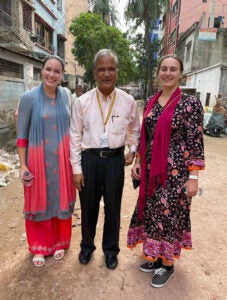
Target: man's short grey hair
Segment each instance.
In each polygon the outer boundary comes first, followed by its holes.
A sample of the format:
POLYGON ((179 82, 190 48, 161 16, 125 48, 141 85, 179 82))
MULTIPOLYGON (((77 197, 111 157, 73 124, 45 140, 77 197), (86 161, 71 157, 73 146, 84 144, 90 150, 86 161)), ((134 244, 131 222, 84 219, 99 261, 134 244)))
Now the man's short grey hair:
POLYGON ((99 50, 96 54, 94 58, 93 65, 94 69, 96 68, 96 64, 98 59, 101 57, 105 56, 109 56, 113 58, 114 58, 114 59, 116 63, 117 68, 118 66, 118 60, 117 56, 112 50, 108 49, 103 49, 99 50))

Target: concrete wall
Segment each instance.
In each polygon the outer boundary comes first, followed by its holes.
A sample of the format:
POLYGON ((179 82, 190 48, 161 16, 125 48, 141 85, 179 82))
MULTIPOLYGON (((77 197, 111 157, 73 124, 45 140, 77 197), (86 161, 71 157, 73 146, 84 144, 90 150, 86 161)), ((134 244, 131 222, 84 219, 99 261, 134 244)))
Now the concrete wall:
POLYGON ((13 77, 1 76, 0 74, 0 110, 15 107, 20 97, 26 90, 36 86, 39 82, 33 80, 33 67, 41 68, 41 64, 25 56, 12 52, 0 47, 0 58, 23 65, 24 75, 23 79, 13 77))
POLYGON ((224 29, 220 28, 217 30, 216 41, 202 41, 198 40, 199 33, 198 28, 195 35, 195 41, 193 53, 193 58, 192 63, 191 70, 194 71, 210 66, 214 65, 218 63, 223 63, 227 61, 227 28, 224 29))
POLYGON ((216 98, 220 93, 220 82, 222 73, 221 72, 221 65, 217 65, 210 68, 208 68, 198 71, 197 72, 188 74, 187 79, 186 86, 196 88, 196 92, 201 94, 200 95, 200 99, 202 103, 203 106, 205 106, 206 98, 207 94, 210 93, 210 102, 209 106, 213 107, 216 102, 216 98))
POLYGON ((216 101, 216 97, 220 96, 227 97, 227 87, 226 83, 227 77, 227 28, 220 28, 217 30, 216 41, 203 41, 199 40, 199 24, 197 23, 192 26, 188 31, 183 34, 179 40, 177 51, 177 55, 184 61, 184 71, 187 76, 186 87, 196 88, 197 93, 200 93, 200 99, 203 105, 205 105, 207 94, 210 94, 210 106, 212 107, 216 101), (187 53, 187 49, 190 42, 191 44, 191 51, 189 56, 187 53))
POLYGON ((33 80, 33 67, 41 68, 40 63, 32 59, 22 55, 12 52, 0 47, 0 58, 23 65, 23 69, 24 77, 23 79, 7 76, 0 76, 0 147, 4 146, 7 150, 11 150, 15 149, 15 138, 16 134, 15 119, 14 115, 18 105, 21 96, 26 90, 31 88, 39 84, 39 82, 33 80))

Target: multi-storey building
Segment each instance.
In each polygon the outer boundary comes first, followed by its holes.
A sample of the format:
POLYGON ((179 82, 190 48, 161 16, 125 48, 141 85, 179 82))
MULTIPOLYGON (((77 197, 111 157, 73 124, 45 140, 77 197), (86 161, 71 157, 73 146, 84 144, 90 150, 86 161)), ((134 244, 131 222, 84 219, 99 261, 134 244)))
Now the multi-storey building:
POLYGON ((227 0, 170 0, 170 9, 163 16, 161 24, 162 28, 162 44, 161 55, 171 54, 175 54, 183 60, 185 77, 185 85, 188 90, 193 90, 200 99, 203 105, 213 107, 217 98, 223 97, 227 97, 227 90, 225 82, 227 77, 227 66, 226 62, 227 56, 227 0))
POLYGON ((50 54, 58 55, 65 61, 65 0, 8 0, 6 1, 0 1, 0 92, 0 110, 3 105, 4 109, 10 106, 15 107, 18 100, 23 92, 35 85, 40 81, 40 73, 43 58, 50 54))
POLYGON ((89 5, 88 0, 78 0, 74 1, 70 0, 66 0, 65 2, 66 8, 65 6, 66 26, 66 31, 65 54, 66 61, 65 72, 65 79, 68 83, 68 87, 72 90, 74 89, 76 84, 81 84, 79 85, 85 86, 85 82, 84 84, 83 79, 84 69, 80 66, 78 64, 78 63, 72 53, 72 51, 74 39, 73 35, 69 32, 69 26, 71 25, 73 18, 77 17, 81 14, 80 13, 89 11, 89 5))
POLYGON ((212 28, 227 27, 227 4, 226 0, 170 0, 170 9, 164 15, 162 19, 162 32, 163 38, 162 51, 162 55, 175 53, 178 41, 180 36, 187 30, 196 22, 200 22, 200 26, 204 28, 212 28))

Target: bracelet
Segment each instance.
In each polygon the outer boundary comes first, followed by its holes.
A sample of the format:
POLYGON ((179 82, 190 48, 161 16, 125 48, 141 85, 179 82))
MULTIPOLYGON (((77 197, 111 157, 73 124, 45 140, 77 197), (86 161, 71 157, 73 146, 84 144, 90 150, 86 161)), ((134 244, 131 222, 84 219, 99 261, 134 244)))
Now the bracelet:
POLYGON ((189 175, 189 179, 199 180, 198 179, 200 178, 196 175, 189 175))

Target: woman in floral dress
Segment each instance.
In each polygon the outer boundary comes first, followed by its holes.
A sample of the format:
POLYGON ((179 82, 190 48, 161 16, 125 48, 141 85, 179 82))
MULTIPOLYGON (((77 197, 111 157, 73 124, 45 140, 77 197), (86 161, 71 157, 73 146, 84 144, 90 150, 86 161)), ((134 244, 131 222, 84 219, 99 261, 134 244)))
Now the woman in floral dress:
POLYGON ((132 178, 140 181, 140 188, 138 200, 130 224, 127 241, 129 248, 133 248, 139 243, 143 243, 143 258, 148 261, 138 268, 145 272, 152 272, 151 286, 156 287, 163 287, 174 273, 173 259, 180 257, 182 248, 192 249, 191 234, 190 211, 192 197, 196 195, 198 190, 198 180, 199 170, 204 169, 203 120, 203 108, 199 99, 191 95, 184 94, 179 87, 178 83, 183 74, 183 63, 179 58, 172 56, 162 57, 158 65, 157 76, 161 90, 149 100, 144 111, 141 133, 140 149, 136 156, 136 160, 132 170, 132 178))
POLYGON ((64 66, 62 60, 56 56, 50 56, 44 59, 42 70, 42 83, 31 90, 24 93, 21 98, 18 113, 18 127, 17 144, 20 163, 20 171, 19 175, 22 182, 24 173, 29 171, 34 177, 31 186, 24 186, 24 209, 26 233, 30 252, 34 255, 33 262, 36 267, 40 267, 44 265, 45 261, 45 256, 53 255, 56 260, 62 259, 65 251, 70 245, 71 233, 71 220, 75 202, 75 191, 72 180, 72 172, 69 157, 69 139, 70 99, 65 89, 59 85, 63 76, 64 66))

